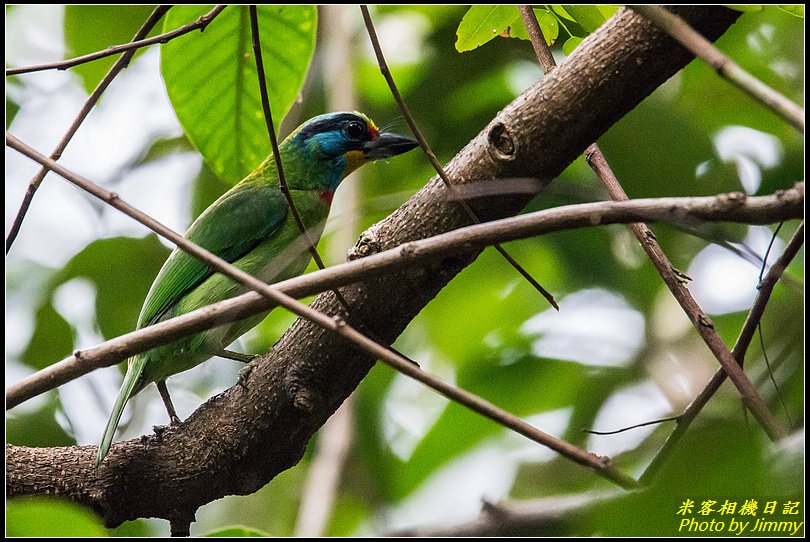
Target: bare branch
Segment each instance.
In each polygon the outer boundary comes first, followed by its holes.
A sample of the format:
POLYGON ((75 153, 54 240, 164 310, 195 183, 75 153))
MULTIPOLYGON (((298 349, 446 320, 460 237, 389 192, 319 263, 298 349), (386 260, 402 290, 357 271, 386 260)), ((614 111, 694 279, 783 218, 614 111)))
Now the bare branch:
MULTIPOLYGON (((786 433, 768 408, 747 376, 735 360, 715 329, 713 324, 683 283, 682 278, 661 248, 651 230, 641 222, 629 225, 632 231, 665 283, 711 351, 737 388, 744 402, 754 415, 768 435, 773 439, 781 438, 786 433)), ((593 142, 585 152, 586 160, 607 190, 611 198, 617 201, 626 201, 628 197, 609 165, 597 144, 593 142)), ((548 48, 533 12, 530 8, 523 15, 524 19, 534 20, 536 27, 530 35, 535 50, 548 48)), ((542 59, 541 66, 545 67, 542 59)))
MULTIPOLYGON (((782 254, 772 266, 758 287, 759 291, 731 353, 741 368, 743 364, 746 352, 762 317, 773 289, 789 264, 798 253, 804 241, 804 222, 802 222, 782 254)), ((641 482, 646 482, 654 477, 697 415, 714 395, 725 380, 727 375, 722 367, 715 374, 704 389, 677 419, 676 427, 662 448, 656 455, 641 477, 641 482)))
POLYGON ((530 37, 531 42, 543 72, 548 73, 556 67, 556 63, 550 49, 547 45, 541 28, 531 6, 529 5, 519 5, 519 10, 524 24, 530 37))
POLYGON ((569 522, 575 522, 578 517, 587 513, 597 505, 614 499, 624 494, 616 491, 601 491, 570 495, 555 496, 523 501, 510 501, 503 503, 495 503, 483 502, 481 511, 478 517, 469 522, 447 527, 431 528, 420 528, 392 533, 389 536, 436 537, 448 537, 523 536, 540 536, 551 533, 556 534, 554 529, 569 522))
MULTIPOLYGON (((175 38, 198 29, 202 31, 226 6, 220 5, 195 21, 166 33, 143 39, 136 39, 128 43, 109 47, 105 49, 70 59, 52 63, 23 67, 6 69, 6 76, 16 75, 49 70, 63 70, 120 53, 134 52, 138 49, 159 43, 163 44, 175 38)), ((164 14, 170 6, 161 6, 157 8, 164 14)))
POLYGON ((679 17, 660 6, 650 5, 631 5, 630 8, 641 14, 675 39, 694 54, 706 62, 721 76, 751 96, 765 106, 786 120, 800 131, 804 133, 804 109, 796 104, 743 69, 679 17))
MULTIPOLYGON (((118 74, 127 67, 136 50, 131 50, 125 52, 114 64, 87 99, 76 117, 50 156, 54 160, 58 160, 72 138, 108 86, 118 74)), ((36 192, 44 178, 49 170, 43 166, 30 181, 19 210, 6 237, 5 251, 8 253, 18 234, 36 192)), ((134 37, 135 42, 146 36, 168 10, 170 6, 158 6, 153 12, 134 37)))
MULTIPOLYGON (((625 224, 641 220, 676 224, 686 221, 725 221, 752 224, 770 224, 781 220, 801 218, 804 204, 804 183, 799 183, 792 189, 769 196, 748 197, 739 192, 706 197, 659 198, 630 200, 622 202, 602 202, 564 206, 461 228, 424 239, 409 242, 394 248, 278 283, 273 286, 292 297, 301 298, 383 274, 423 265, 427 262, 462 254, 498 242, 512 241, 570 229, 612 224, 625 224)), ((247 293, 121 336, 77 353, 34 374, 6 389, 6 409, 12 408, 31 398, 99 368, 113 365, 130 356, 194 333, 264 311, 276 306, 256 293, 247 293)), ((304 249, 303 243, 293 250, 304 249)))

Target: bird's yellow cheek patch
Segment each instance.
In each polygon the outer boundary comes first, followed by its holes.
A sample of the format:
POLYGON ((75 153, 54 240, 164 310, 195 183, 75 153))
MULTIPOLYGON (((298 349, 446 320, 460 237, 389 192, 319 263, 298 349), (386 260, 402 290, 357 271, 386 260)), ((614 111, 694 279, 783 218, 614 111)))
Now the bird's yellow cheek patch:
POLYGON ((346 166, 344 172, 344 176, 348 175, 368 161, 364 156, 362 151, 356 150, 345 152, 344 156, 346 161, 346 166))

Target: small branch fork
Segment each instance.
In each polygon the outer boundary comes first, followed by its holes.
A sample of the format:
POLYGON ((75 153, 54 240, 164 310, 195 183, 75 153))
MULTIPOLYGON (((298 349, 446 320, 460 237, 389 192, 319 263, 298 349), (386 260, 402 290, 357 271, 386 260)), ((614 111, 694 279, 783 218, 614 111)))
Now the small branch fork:
MULTIPOLYGON (((119 73, 128 66, 137 49, 132 44, 149 40, 143 40, 171 6, 158 6, 153 12, 135 36, 132 43, 127 46, 119 46, 123 53, 95 88, 50 156, 54 160, 58 160, 73 137, 83 122, 104 92, 119 73)), ((19 210, 6 237, 5 251, 7 255, 18 234, 36 192, 49 170, 43 166, 30 181, 19 210)), ((223 10, 225 6, 218 6, 196 21, 175 30, 172 37, 162 37, 163 42, 196 29, 204 30, 211 21, 223 10)))
MULTIPOLYGON (((767 274, 758 286, 758 293, 731 353, 741 368, 743 364, 746 353, 763 316, 772 291, 791 261, 796 257, 804 242, 804 221, 797 229, 784 251, 770 268, 767 274)), ((717 391, 725 380, 727 375, 725 371, 721 366, 703 390, 681 414, 676 417, 676 426, 664 445, 654 458, 640 478, 641 483, 646 483, 653 478, 699 413, 717 391)))
MULTIPOLYGON (((631 229, 671 292, 683 309, 704 341, 737 388, 746 406, 752 413, 772 440, 776 440, 784 436, 785 431, 770 411, 761 397, 720 337, 709 318, 697 303, 676 272, 674 267, 658 244, 652 231, 644 224, 639 222, 630 225, 631 229)), ((586 160, 608 191, 614 201, 626 201, 628 197, 606 160, 598 146, 594 142, 585 152, 586 160)), ((525 24, 530 30, 530 37, 535 50, 547 48, 542 32, 531 8, 523 5, 520 11, 525 24)), ((555 69, 554 65, 546 66, 541 55, 537 55, 543 69, 555 69)))
MULTIPOLYGON (((51 63, 15 68, 6 68, 6 76, 17 75, 50 70, 58 70, 63 71, 69 68, 111 56, 116 54, 128 52, 159 43, 163 44, 175 38, 198 29, 203 30, 227 6, 219 5, 195 21, 171 31, 150 38, 136 39, 128 43, 112 46, 105 49, 70 59, 51 63)), ((161 6, 156 9, 164 13, 172 6, 161 6)))

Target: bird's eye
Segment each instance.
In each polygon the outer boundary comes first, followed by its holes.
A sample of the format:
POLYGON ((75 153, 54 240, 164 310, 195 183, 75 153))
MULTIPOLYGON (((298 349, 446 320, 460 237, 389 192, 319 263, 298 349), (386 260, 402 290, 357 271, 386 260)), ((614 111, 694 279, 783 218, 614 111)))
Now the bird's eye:
POLYGON ((357 121, 353 121, 348 123, 346 127, 346 132, 349 137, 356 140, 360 140, 365 136, 366 132, 366 127, 361 123, 357 121))

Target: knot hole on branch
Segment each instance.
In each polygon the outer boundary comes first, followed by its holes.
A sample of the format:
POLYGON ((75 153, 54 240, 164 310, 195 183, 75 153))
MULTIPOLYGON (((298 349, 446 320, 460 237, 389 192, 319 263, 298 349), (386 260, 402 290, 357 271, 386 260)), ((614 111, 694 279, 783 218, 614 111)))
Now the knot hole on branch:
POLYGON ((380 244, 375 234, 370 230, 362 233, 355 245, 348 253, 347 258, 350 261, 356 260, 380 252, 381 248, 380 244))
POLYGON ((516 153, 516 145, 507 127, 502 123, 498 122, 491 127, 488 134, 489 151, 495 160, 514 160, 516 153))

